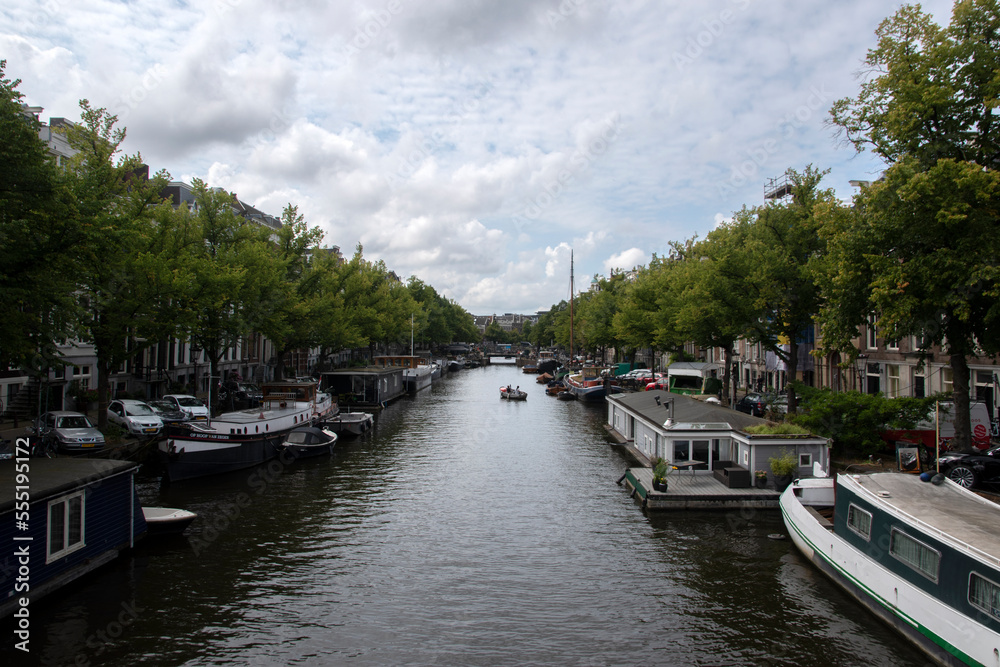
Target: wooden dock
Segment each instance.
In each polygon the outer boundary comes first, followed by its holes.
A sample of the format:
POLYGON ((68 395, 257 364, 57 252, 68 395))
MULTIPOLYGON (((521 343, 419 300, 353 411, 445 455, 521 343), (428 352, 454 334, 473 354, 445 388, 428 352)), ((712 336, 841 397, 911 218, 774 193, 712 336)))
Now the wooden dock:
POLYGON ((758 509, 778 509, 779 493, 773 489, 741 488, 730 489, 720 482, 709 472, 676 471, 667 477, 668 490, 664 492, 653 491, 652 469, 648 467, 627 468, 618 482, 628 488, 632 497, 646 509, 652 510, 721 509, 725 510, 751 508, 758 509))

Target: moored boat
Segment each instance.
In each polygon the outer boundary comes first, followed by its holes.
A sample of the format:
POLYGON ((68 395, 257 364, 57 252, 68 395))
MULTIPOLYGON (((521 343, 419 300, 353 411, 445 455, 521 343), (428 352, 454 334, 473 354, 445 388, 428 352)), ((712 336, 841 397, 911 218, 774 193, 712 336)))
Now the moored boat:
POLYGON ((603 401, 606 395, 618 389, 612 380, 597 367, 585 367, 579 373, 567 375, 564 380, 567 390, 573 394, 577 399, 585 401, 603 401))
POLYGON ((147 537, 167 535, 174 535, 183 533, 186 529, 197 517, 196 513, 183 509, 160 507, 149 507, 143 506, 142 511, 147 527, 147 537))
POLYGON ((370 430, 374 422, 374 414, 365 412, 338 412, 330 416, 320 424, 324 428, 332 431, 341 436, 359 436, 370 430))
POLYGON ((432 385, 434 367, 426 358, 415 355, 376 356, 372 361, 375 366, 384 368, 391 367, 401 367, 403 371, 403 384, 407 392, 415 392, 432 385))
POLYGON ((316 382, 276 382, 263 384, 263 397, 261 406, 253 409, 224 413, 208 422, 190 422, 169 427, 166 438, 159 442, 159 451, 166 469, 166 478, 171 481, 184 480, 243 469, 268 461, 277 455, 285 435, 294 428, 313 424, 326 418, 334 408, 330 394, 318 391, 316 382))
POLYGON ((305 458, 327 454, 331 454, 338 439, 337 433, 325 428, 307 426, 293 429, 285 437, 281 445, 282 450, 294 458, 305 458))
POLYGON ((797 480, 780 497, 781 511, 790 536, 803 554, 865 607, 899 631, 941 665, 995 665, 1000 645, 1000 537, 995 529, 1000 522, 1000 507, 942 478, 929 482, 930 474, 879 473, 870 475, 840 475, 835 479, 797 480), (832 503, 832 522, 815 507, 832 503))

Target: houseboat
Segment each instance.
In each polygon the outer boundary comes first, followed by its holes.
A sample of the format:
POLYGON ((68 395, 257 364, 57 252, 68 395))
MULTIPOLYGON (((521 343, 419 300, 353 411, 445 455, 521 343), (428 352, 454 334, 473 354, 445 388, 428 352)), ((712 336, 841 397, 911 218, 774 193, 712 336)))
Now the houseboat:
POLYGON ((374 367, 369 366, 324 372, 321 377, 322 389, 337 397, 337 403, 342 406, 378 409, 406 393, 403 374, 403 368, 390 366, 374 367))
POLYGON ((603 401, 609 395, 618 390, 617 385, 603 369, 595 367, 585 367, 578 373, 568 375, 563 379, 567 390, 579 400, 594 402, 603 401))
POLYGON ((403 385, 406 391, 413 393, 432 385, 434 368, 427 358, 415 355, 387 355, 374 357, 373 365, 382 368, 402 368, 403 385))
POLYGON ((5 518, 0 524, 0 538, 7 547, 11 574, 3 577, 0 617, 27 618, 29 597, 33 603, 118 557, 121 552, 133 546, 148 530, 135 488, 136 463, 104 459, 54 458, 30 458, 26 456, 0 461, 0 512, 5 518))
POLYGON ((1000 524, 1000 506, 929 472, 920 476, 898 473, 880 473, 868 475, 848 475, 793 483, 780 497, 780 507, 790 536, 802 553, 867 609, 900 632, 940 665, 997 665, 1000 654, 1000 535, 995 528, 1000 524), (825 499, 832 507, 832 521, 815 507, 825 499), (822 482, 826 491, 816 487, 822 482))
POLYGON ((159 443, 160 453, 166 469, 166 478, 171 482, 234 471, 254 466, 276 457, 286 434, 295 428, 314 424, 325 419, 334 409, 330 394, 319 391, 316 382, 267 382, 262 387, 263 396, 260 407, 239 411, 225 413, 207 422, 189 422, 169 427, 166 438, 159 443))

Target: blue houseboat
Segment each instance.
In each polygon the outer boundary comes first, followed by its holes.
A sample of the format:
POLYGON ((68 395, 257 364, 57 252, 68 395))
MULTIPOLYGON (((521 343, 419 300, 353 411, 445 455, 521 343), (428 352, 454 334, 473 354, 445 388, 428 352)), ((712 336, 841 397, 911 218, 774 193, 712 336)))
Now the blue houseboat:
POLYGON ((100 459, 48 458, 24 458, 0 461, 0 542, 8 546, 12 576, 3 577, 0 617, 27 615, 27 605, 113 560, 146 532, 146 524, 135 488, 134 477, 139 465, 132 462, 100 459))

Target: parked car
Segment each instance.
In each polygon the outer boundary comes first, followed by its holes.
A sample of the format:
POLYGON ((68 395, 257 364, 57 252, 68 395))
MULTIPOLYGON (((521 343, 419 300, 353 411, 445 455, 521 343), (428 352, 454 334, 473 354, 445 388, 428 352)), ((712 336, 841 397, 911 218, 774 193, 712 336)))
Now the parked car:
POLYGON ((118 399, 111 402, 107 409, 108 420, 123 427, 132 435, 145 436, 155 436, 163 430, 163 422, 153 409, 149 405, 142 401, 131 399, 118 399))
POLYGON ((219 396, 219 406, 224 410, 235 410, 256 408, 260 406, 263 396, 261 389, 256 385, 248 383, 230 380, 221 384, 219 396))
POLYGON ((94 426, 87 416, 79 412, 65 411, 50 411, 40 416, 36 430, 37 434, 41 439, 44 446, 51 446, 63 451, 83 451, 103 448, 105 441, 104 435, 94 426))
POLYGON ((654 375, 650 369, 633 369, 621 375, 618 379, 636 380, 649 378, 652 379, 654 375))
POLYGON ((175 425, 189 421, 190 417, 184 412, 180 410, 172 403, 161 399, 148 401, 148 404, 161 419, 165 426, 175 425))
POLYGON ((940 471, 957 484, 966 488, 974 488, 983 485, 993 485, 1000 484, 1000 446, 995 446, 985 451, 972 453, 949 452, 941 456, 938 460, 938 467, 940 471))
POLYGON ((736 402, 735 409, 741 412, 755 416, 762 417, 768 408, 769 400, 766 395, 759 393, 749 393, 736 402))
POLYGON ((188 415, 189 420, 198 421, 207 420, 209 415, 208 409, 204 402, 193 396, 189 395, 172 394, 163 396, 161 400, 170 403, 175 409, 188 415))
POLYGON ((666 374, 662 373, 656 373, 652 379, 653 381, 646 384, 645 389, 646 391, 659 390, 669 391, 669 380, 666 374))

